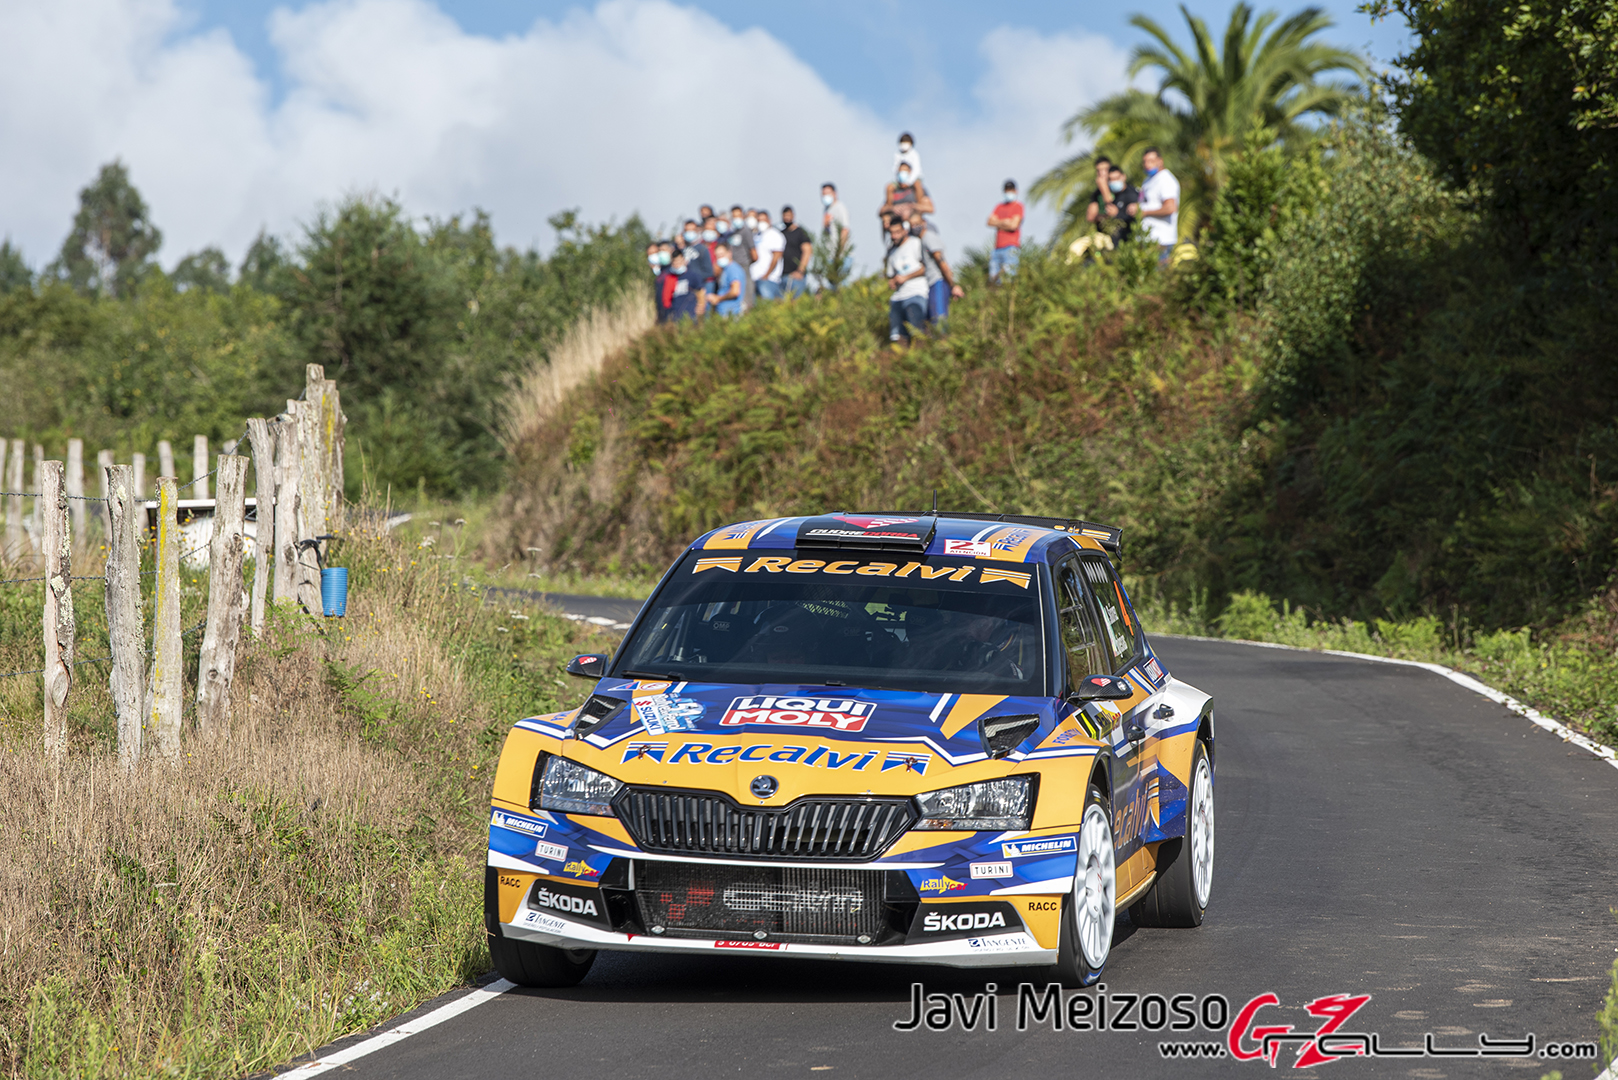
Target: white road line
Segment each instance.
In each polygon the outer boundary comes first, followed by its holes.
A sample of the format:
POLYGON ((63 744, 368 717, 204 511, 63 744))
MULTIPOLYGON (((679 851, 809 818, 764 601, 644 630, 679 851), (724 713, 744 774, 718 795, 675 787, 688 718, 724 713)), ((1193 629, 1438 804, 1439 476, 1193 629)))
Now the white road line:
POLYGON ((326 1056, 278 1074, 277 1080, 314 1076, 348 1064, 440 1024, 485 1003, 514 988, 514 984, 502 978, 493 982, 411 1021, 326 1056))
POLYGON ((1618 751, 1603 745, 1472 677, 1438 664, 1385 657, 1338 650, 1312 649, 1275 643, 1188 635, 1156 634, 1152 637, 1223 643, 1233 643, 1289 651, 1309 652, 1357 659, 1387 664, 1420 668, 1442 676, 1462 687, 1487 698, 1524 717, 1534 724, 1587 751, 1618 769, 1618 751))

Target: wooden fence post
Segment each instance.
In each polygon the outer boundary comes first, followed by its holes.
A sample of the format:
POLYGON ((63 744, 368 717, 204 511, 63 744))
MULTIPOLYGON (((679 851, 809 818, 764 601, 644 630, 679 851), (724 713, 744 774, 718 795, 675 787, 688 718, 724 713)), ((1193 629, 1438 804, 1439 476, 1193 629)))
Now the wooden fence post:
POLYGON ((113 451, 103 450, 97 453, 97 470, 100 486, 102 502, 94 508, 93 513, 101 525, 104 540, 110 531, 110 513, 108 509, 108 501, 110 497, 109 478, 106 470, 114 465, 115 460, 113 451))
POLYGON ((197 681, 197 723, 200 735, 210 738, 228 733, 230 692, 243 615, 243 593, 242 582, 244 505, 247 458, 235 455, 221 455, 217 463, 215 520, 210 548, 209 599, 197 681))
POLYGON ((43 675, 44 746, 47 752, 59 758, 65 755, 67 744, 67 698, 72 682, 76 632, 71 587, 71 542, 69 506, 64 488, 63 463, 58 461, 44 462, 41 478, 42 494, 40 501, 44 535, 43 543, 45 587, 43 629, 45 668, 43 675))
POLYGON ((172 475, 157 478, 157 544, 156 561, 157 579, 154 601, 154 633, 147 695, 146 716, 156 753, 173 761, 179 757, 182 699, 179 557, 179 531, 177 519, 178 482, 172 475))
POLYGON ((274 586, 273 599, 277 605, 297 602, 297 551, 299 508, 300 452, 297 412, 302 403, 289 401, 287 415, 274 424, 275 452, 274 586))
POLYGON ((327 478, 327 493, 326 532, 334 532, 338 526, 342 510, 345 484, 343 461, 346 418, 343 414, 336 382, 328 379, 323 381, 323 406, 322 440, 326 456, 325 471, 327 478))
POLYGON ((109 497, 107 506, 109 548, 105 573, 105 603, 112 657, 109 682, 117 723, 117 741, 120 763, 127 769, 137 764, 141 753, 143 712, 145 699, 140 574, 140 543, 144 530, 145 512, 135 490, 132 466, 112 465, 105 469, 109 497))
POLYGON ((137 500, 145 501, 146 462, 146 455, 137 452, 132 455, 132 485, 133 493, 137 500))
POLYGON ((255 560, 250 605, 249 624, 255 636, 262 634, 264 622, 266 588, 269 576, 269 566, 274 550, 274 528, 276 517, 274 458, 275 441, 269 421, 261 417, 247 420, 247 433, 253 457, 255 485, 255 560))
POLYGON ((86 511, 84 498, 83 444, 81 439, 70 439, 68 443, 67 469, 65 483, 69 504, 72 538, 75 543, 82 545, 85 539, 86 511))
MULTIPOLYGON (((43 511, 41 498, 35 497, 30 542, 36 552, 42 550, 43 511)), ((43 484, 44 454, 42 445, 35 444, 33 448, 34 466, 32 490, 38 495, 43 493, 43 484)))
POLYGON ((207 477, 211 471, 209 467, 209 446, 207 436, 197 434, 194 438, 193 453, 193 470, 194 480, 192 485, 190 498, 205 500, 209 498, 209 485, 207 477))
POLYGON ((161 440, 158 444, 159 476, 166 476, 177 477, 175 466, 172 444, 167 440, 161 440))
POLYGON ((310 364, 307 368, 305 396, 298 413, 298 421, 302 464, 299 489, 304 524, 307 530, 302 539, 327 533, 327 490, 328 482, 327 457, 323 441, 325 414, 325 384, 322 365, 310 364))
POLYGON ((8 497, 6 520, 7 542, 7 554, 14 561, 28 552, 28 546, 24 531, 23 495, 25 443, 20 439, 13 439, 10 444, 10 451, 5 488, 14 493, 8 497))

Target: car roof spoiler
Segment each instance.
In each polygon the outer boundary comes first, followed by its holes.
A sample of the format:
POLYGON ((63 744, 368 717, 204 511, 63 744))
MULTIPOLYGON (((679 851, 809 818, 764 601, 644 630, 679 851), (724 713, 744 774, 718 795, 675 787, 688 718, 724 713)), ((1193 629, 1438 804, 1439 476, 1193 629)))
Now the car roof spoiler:
POLYGON ((1121 528, 1077 519, 1025 515, 968 513, 949 512, 939 515, 944 517, 968 520, 1037 526, 1063 532, 1086 536, 1099 542, 1104 549, 1113 554, 1119 554, 1121 550, 1121 528))

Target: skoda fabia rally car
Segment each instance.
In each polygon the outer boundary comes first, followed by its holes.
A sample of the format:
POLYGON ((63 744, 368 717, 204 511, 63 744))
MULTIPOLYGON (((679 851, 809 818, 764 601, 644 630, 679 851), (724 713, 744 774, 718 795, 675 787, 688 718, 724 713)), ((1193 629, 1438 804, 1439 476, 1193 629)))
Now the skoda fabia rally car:
POLYGON ((1118 530, 1075 520, 968 515, 835 515, 744 522, 698 538, 665 575, 613 656, 578 656, 567 669, 596 683, 579 709, 517 721, 506 739, 493 787, 485 905, 492 957, 501 975, 523 986, 565 986, 583 979, 599 949, 672 953, 728 950, 765 955, 951 965, 1047 967, 1068 986, 1093 983, 1106 963, 1120 906, 1136 925, 1197 927, 1209 902, 1214 848, 1214 718, 1210 696, 1172 678, 1154 654, 1108 556, 1118 551, 1118 530))

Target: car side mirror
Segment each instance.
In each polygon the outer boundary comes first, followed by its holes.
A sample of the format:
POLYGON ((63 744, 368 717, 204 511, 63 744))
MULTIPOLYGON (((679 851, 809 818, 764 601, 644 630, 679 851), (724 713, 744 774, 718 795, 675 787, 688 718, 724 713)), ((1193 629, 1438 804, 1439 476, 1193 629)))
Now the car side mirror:
POLYGON ((586 654, 574 657, 567 664, 565 670, 568 675, 584 678, 598 679, 606 676, 607 658, 600 654, 586 654))
POLYGON ((1101 675, 1092 675, 1081 679, 1077 687, 1068 695, 1068 701, 1076 703, 1103 700, 1123 700, 1134 696, 1135 692, 1133 685, 1121 677, 1101 675))

